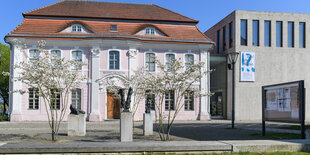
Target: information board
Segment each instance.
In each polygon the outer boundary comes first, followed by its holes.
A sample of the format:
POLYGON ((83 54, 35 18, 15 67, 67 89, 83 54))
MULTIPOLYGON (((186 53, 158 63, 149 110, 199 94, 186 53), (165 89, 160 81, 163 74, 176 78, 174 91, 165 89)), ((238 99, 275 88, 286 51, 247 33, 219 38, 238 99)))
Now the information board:
POLYGON ((262 97, 263 105, 262 109, 263 117, 263 136, 265 131, 265 121, 287 122, 290 123, 301 123, 302 137, 304 137, 304 130, 305 108, 305 96, 304 81, 295 81, 297 82, 292 82, 273 85, 265 86, 262 87, 262 97))

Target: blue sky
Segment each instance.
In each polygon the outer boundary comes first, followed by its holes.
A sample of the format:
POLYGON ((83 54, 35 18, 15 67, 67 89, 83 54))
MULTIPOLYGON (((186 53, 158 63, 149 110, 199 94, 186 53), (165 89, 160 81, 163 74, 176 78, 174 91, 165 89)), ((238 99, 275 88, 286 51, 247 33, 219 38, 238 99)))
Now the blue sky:
MULTIPOLYGON (((200 21, 198 25, 199 29, 204 32, 230 13, 235 10, 247 10, 264 11, 287 12, 310 13, 310 0, 95 0, 98 1, 115 2, 138 3, 156 4, 163 7, 179 13, 189 17, 200 21)), ((3 0, 0 6, 1 21, 0 24, 0 42, 4 44, 4 36, 15 28, 15 27, 23 21, 22 13, 44 6, 60 1, 61 0, 3 0)))

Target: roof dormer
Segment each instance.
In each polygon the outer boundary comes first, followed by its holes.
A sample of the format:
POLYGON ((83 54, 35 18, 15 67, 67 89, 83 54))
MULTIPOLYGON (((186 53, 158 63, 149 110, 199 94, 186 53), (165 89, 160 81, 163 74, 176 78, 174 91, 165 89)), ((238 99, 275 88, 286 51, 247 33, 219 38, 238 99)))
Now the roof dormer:
POLYGON ((59 32, 62 33, 93 33, 87 28, 88 27, 84 25, 86 24, 80 24, 82 23, 73 22, 75 23, 71 23, 65 26, 66 27, 59 32))
POLYGON ((139 35, 154 36, 168 36, 161 31, 155 27, 153 26, 147 25, 149 26, 145 26, 141 27, 137 33, 135 33, 135 35, 139 35))

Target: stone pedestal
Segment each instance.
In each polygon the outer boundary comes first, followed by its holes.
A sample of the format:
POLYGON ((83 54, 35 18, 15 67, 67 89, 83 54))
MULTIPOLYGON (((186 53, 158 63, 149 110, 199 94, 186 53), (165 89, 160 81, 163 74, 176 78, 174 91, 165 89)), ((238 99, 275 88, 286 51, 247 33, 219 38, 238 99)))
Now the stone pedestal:
POLYGON ((143 132, 144 136, 148 136, 153 135, 153 123, 152 114, 150 113, 145 113, 143 116, 143 126, 144 124, 143 132))
POLYGON ((85 114, 81 114, 77 115, 69 114, 68 119, 68 136, 85 136, 86 134, 86 119, 85 114))
POLYGON ((133 139, 133 122, 132 113, 130 112, 121 112, 120 119, 120 141, 123 142, 131 142, 133 139))

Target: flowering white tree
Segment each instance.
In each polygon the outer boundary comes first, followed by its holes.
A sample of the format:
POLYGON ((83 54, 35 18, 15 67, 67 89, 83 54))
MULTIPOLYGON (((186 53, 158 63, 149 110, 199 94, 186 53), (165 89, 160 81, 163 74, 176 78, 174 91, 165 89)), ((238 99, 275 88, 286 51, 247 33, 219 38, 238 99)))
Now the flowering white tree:
MULTIPOLYGON (((75 69, 83 65, 81 62, 72 60, 66 60, 62 58, 56 53, 50 52, 45 49, 46 42, 42 40, 43 41, 38 41, 38 50, 36 50, 31 53, 26 53, 25 46, 20 46, 23 55, 27 58, 28 62, 26 61, 22 61, 14 66, 14 69, 20 70, 18 77, 11 77, 16 81, 20 81, 28 86, 28 88, 33 88, 38 96, 42 98, 44 102, 50 128, 52 132, 52 140, 55 141, 59 130, 60 124, 67 113, 68 106, 69 102, 69 96, 72 90, 78 87, 81 81, 85 79, 84 77, 80 76, 79 71, 75 69)), ((28 93, 24 90, 14 90, 13 94, 14 93, 28 93)), ((22 44, 18 40, 14 40, 16 44, 22 44)))
POLYGON ((169 140, 170 132, 173 124, 178 114, 185 104, 184 97, 189 95, 193 98, 201 96, 209 95, 211 94, 201 94, 199 84, 202 77, 211 71, 203 69, 204 63, 202 62, 185 66, 182 64, 181 60, 174 60, 164 64, 156 60, 156 64, 159 71, 155 73, 142 71, 138 78, 136 78, 139 83, 140 87, 142 91, 148 90, 148 93, 154 94, 155 98, 155 111, 156 127, 161 140, 169 140), (166 101, 168 95, 172 95, 174 99, 170 102, 166 101))

